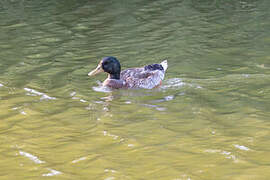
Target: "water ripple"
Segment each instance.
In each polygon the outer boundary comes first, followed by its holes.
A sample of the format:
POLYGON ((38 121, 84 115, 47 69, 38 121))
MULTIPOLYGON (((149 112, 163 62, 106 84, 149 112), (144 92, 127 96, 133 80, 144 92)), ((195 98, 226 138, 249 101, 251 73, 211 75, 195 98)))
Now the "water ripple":
POLYGON ((55 100, 56 98, 55 97, 51 97, 47 95, 44 93, 39 92, 33 89, 28 88, 24 88, 25 92, 26 91, 30 93, 26 95, 37 96, 41 96, 40 100, 41 99, 42 101, 43 99, 50 100, 55 100))
POLYGON ((173 78, 166 80, 164 85, 161 87, 165 89, 170 88, 176 88, 184 86, 186 83, 183 82, 182 79, 178 78, 173 78))
POLYGON ((31 154, 23 151, 19 151, 19 154, 23 156, 28 158, 34 162, 38 164, 44 163, 46 163, 38 158, 38 157, 31 154))
POLYGON ((239 162, 238 161, 235 155, 234 156, 231 152, 222 150, 210 149, 208 149, 204 152, 213 153, 218 153, 225 156, 225 158, 230 159, 231 159, 235 162, 239 162))
POLYGON ((101 92, 108 93, 113 91, 109 88, 104 86, 95 86, 97 87, 93 87, 93 90, 97 92, 101 92))
POLYGON ((72 163, 76 163, 80 161, 86 160, 88 158, 84 157, 81 157, 81 158, 73 160, 72 163))
MULTIPOLYGON (((41 160, 38 158, 38 157, 27 152, 23 151, 19 151, 19 153, 20 155, 25 157, 29 159, 37 164, 42 164, 46 162, 41 160)), ((44 174, 41 175, 44 176, 53 176, 58 175, 63 173, 54 169, 49 168, 45 168, 51 172, 44 174)))
POLYGON ((62 174, 61 172, 50 168, 46 168, 51 172, 44 174, 41 175, 44 176, 53 176, 57 175, 62 174))
POLYGON ((236 144, 233 146, 241 150, 247 151, 251 150, 247 147, 242 145, 238 145, 236 144))
POLYGON ((110 132, 104 131, 103 130, 103 135, 106 136, 107 136, 111 137, 115 140, 119 138, 119 136, 108 133, 110 132))
POLYGON ((165 107, 157 106, 159 105, 145 104, 140 104, 143 106, 147 107, 154 108, 159 111, 164 111, 167 109, 165 107))

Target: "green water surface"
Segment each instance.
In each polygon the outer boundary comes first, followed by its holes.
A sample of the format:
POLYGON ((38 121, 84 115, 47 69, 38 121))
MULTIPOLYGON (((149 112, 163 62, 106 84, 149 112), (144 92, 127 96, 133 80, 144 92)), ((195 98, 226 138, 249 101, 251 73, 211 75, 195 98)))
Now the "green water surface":
POLYGON ((102 0, 0 0, 0 180, 38 180, 42 179, 59 180, 225 180, 270 180, 270 0, 102 0), (136 67, 168 59, 169 66, 162 87, 152 90, 120 90, 108 92, 99 87, 98 82, 106 78, 105 74, 90 78, 86 74, 95 67, 103 56, 116 56, 121 62, 123 68, 136 67))

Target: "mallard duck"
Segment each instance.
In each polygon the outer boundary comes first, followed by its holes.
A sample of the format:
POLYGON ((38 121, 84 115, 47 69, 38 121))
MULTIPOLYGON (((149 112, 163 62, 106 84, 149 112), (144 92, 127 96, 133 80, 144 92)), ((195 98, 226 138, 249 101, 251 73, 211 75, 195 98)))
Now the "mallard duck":
POLYGON ((88 76, 93 76, 101 72, 105 72, 108 73, 108 78, 103 82, 103 86, 105 86, 116 89, 123 88, 138 88, 151 89, 159 86, 164 78, 165 74, 165 72, 168 66, 167 64, 167 60, 162 61, 160 64, 153 64, 138 68, 131 68, 121 71, 121 66, 119 61, 114 57, 110 56, 102 59, 94 70, 88 73, 88 76))

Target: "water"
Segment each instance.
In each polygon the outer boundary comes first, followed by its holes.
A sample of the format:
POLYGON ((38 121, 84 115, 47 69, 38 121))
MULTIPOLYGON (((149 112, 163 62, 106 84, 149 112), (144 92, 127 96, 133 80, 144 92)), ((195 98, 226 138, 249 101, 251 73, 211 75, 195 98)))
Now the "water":
POLYGON ((266 0, 216 1, 176 0, 92 1, 75 1, 1 0, 0 5, 0 138, 0 180, 21 179, 102 179, 106 180, 125 179, 215 180, 220 179, 242 180, 253 179, 268 180, 270 176, 270 119, 270 54, 270 2, 266 0), (87 77, 87 73, 95 67, 101 58, 109 55, 116 56, 121 62, 123 68, 142 66, 168 59, 169 66, 165 80, 160 88, 152 90, 120 90, 111 92, 100 88, 97 81, 102 81, 107 76, 101 75, 91 78, 87 77))

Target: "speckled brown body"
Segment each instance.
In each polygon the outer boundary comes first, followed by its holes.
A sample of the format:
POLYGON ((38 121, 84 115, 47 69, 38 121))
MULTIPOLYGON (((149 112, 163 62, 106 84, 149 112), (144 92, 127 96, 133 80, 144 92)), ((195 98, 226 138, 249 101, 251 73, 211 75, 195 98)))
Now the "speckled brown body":
POLYGON ((120 80, 107 78, 103 83, 104 86, 107 86, 111 88, 122 88, 135 89, 142 88, 147 89, 151 89, 161 85, 161 83, 164 78, 164 71, 162 70, 153 70, 155 71, 144 70, 144 68, 131 68, 125 70, 121 72, 120 76, 120 80))
POLYGON ((121 79, 127 83, 128 88, 138 88, 151 89, 160 85, 160 84, 164 78, 164 70, 156 70, 152 71, 146 70, 143 68, 135 68, 133 69, 127 69, 121 72, 120 79, 121 79))
POLYGON ((141 88, 146 89, 151 89, 161 85, 162 81, 163 80, 165 76, 165 72, 168 66, 167 64, 167 60, 165 60, 159 64, 152 64, 139 68, 130 68, 123 71, 121 71, 121 67, 119 61, 114 57, 109 56, 102 59, 102 60, 98 65, 96 69, 92 71, 87 75, 91 76, 94 75, 100 72, 106 72, 109 74, 107 79, 103 82, 103 86, 107 86, 108 87, 117 89, 121 88, 132 89, 137 89, 141 88))

